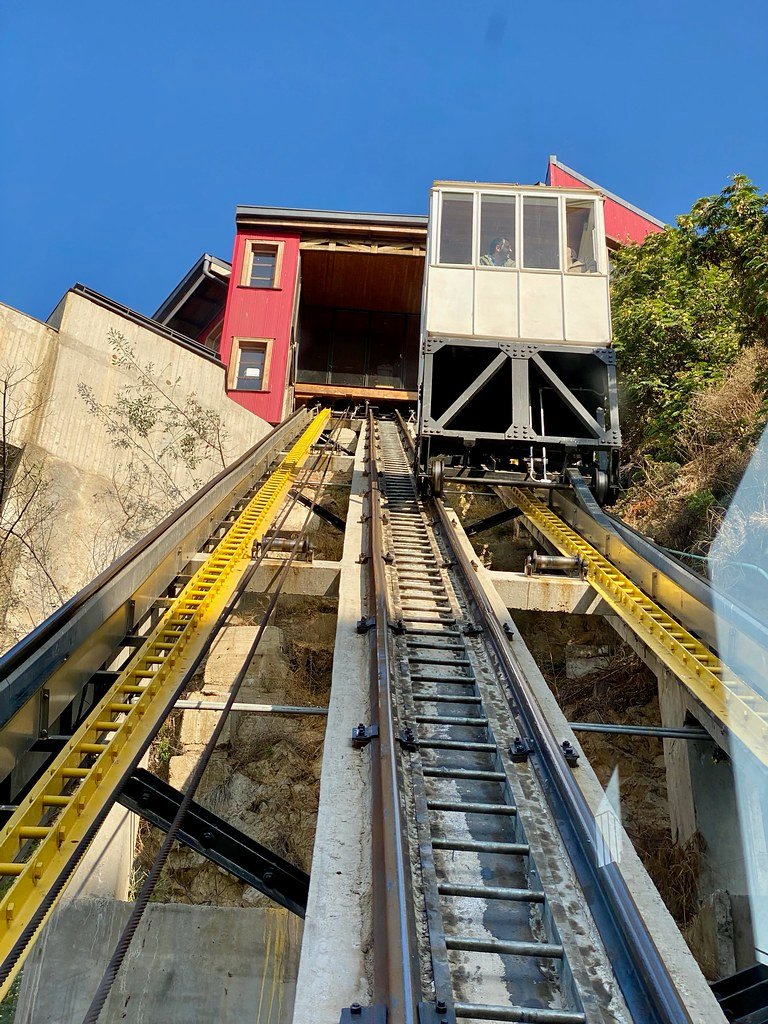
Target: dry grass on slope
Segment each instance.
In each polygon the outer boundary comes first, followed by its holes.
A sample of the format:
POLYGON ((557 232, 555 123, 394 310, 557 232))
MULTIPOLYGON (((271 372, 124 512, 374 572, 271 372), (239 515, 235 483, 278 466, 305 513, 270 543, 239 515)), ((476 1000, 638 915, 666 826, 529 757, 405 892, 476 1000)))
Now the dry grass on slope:
POLYGON ((639 453, 634 454, 628 471, 633 482, 620 498, 615 510, 628 524, 651 536, 661 545, 705 555, 720 529, 730 500, 754 453, 764 419, 765 391, 761 384, 768 372, 768 347, 758 344, 743 350, 718 383, 700 392, 693 401, 690 414, 680 433, 678 443, 682 462, 656 462, 639 453))

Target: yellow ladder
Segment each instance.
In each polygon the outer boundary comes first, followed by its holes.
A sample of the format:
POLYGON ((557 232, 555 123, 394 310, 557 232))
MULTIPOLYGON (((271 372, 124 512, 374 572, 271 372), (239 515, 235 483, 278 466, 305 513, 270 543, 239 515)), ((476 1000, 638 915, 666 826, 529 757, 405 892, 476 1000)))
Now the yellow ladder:
POLYGON ((581 558, 586 566, 586 578, 599 595, 633 630, 638 637, 658 658, 730 732, 741 740, 763 764, 768 765, 768 702, 734 674, 705 646, 685 629, 546 505, 520 488, 512 487, 511 495, 522 512, 562 553, 581 558))
MULTIPOLYGON (((248 566, 254 543, 261 539, 278 512, 301 467, 326 425, 331 412, 325 409, 316 415, 285 457, 235 521, 228 532, 172 603, 101 702, 95 707, 0 832, 0 963, 4 964, 48 892, 57 884, 73 854, 83 853, 86 835, 151 736, 157 731, 186 669, 192 664, 248 566)), ((29 948, 28 943, 0 990, 0 999, 6 993, 29 948)))

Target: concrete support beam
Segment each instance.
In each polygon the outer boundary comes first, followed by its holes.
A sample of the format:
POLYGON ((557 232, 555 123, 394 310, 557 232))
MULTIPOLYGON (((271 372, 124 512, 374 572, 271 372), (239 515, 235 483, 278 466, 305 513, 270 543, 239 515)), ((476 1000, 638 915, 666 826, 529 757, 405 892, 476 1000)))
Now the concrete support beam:
MULTIPOLYGON (((315 560, 311 562, 295 561, 288 571, 282 589, 282 593, 288 595, 317 596, 334 597, 338 595, 341 570, 341 562, 315 560)), ((248 587, 248 592, 255 593, 270 592, 284 563, 280 558, 266 559, 257 570, 248 587)), ((204 554, 195 557, 190 561, 186 572, 191 573, 195 572, 208 556, 204 554)))
POLYGON ((533 611, 587 614, 605 614, 608 607, 587 582, 578 579, 560 576, 534 575, 529 576, 521 572, 490 571, 489 576, 506 608, 533 611))
POLYGON ((363 614, 365 577, 358 559, 363 546, 363 498, 368 486, 363 474, 364 464, 362 433, 357 448, 339 583, 337 628, 330 703, 325 737, 316 835, 293 1021, 297 1024, 338 1024, 341 1009, 354 1002, 369 1005, 371 990, 366 961, 371 931, 370 915, 372 879, 370 828, 371 749, 353 750, 350 741, 352 729, 360 722, 370 722, 369 679, 369 638, 356 634, 356 624, 363 614))

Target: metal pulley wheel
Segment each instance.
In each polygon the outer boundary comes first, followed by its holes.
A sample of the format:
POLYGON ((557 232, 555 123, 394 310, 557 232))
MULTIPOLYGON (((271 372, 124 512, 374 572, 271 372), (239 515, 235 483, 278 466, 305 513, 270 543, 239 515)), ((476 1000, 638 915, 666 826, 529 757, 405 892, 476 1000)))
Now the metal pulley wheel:
POLYGON ((577 556, 551 555, 535 552, 526 559, 525 568, 525 575, 540 574, 555 571, 578 571, 583 578, 586 567, 582 559, 577 556))

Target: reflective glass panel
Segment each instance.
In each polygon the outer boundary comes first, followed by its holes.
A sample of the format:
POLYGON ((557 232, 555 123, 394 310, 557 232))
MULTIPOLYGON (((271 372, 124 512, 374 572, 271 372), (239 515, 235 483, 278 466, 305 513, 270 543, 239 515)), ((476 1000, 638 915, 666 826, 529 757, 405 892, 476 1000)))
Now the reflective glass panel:
POLYGON ((515 196, 481 195, 480 245, 479 264, 483 266, 498 267, 516 267, 515 196))
POLYGON ((558 230, 558 200, 554 197, 534 197, 524 196, 523 201, 523 251, 524 267, 531 269, 551 269, 556 270, 560 268, 558 230))
POLYGON ((566 200, 566 268, 569 273, 597 273, 595 237, 595 205, 594 201, 566 200))
POLYGON ((439 262, 443 263, 468 265, 472 263, 472 240, 473 196, 469 194, 454 194, 448 193, 443 195, 442 202, 441 233, 439 251, 439 262))

